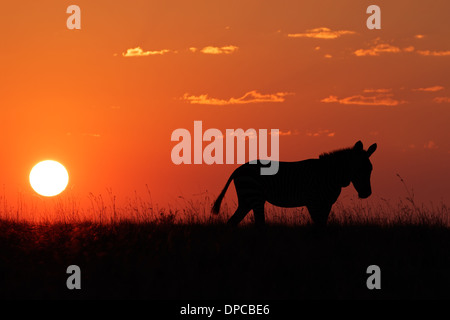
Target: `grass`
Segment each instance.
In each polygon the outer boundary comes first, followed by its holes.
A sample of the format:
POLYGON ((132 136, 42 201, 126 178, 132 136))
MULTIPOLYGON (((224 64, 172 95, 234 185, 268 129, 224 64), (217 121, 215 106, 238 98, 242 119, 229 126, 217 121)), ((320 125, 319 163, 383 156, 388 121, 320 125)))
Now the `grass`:
POLYGON ((119 206, 111 192, 106 197, 90 195, 90 208, 86 211, 80 210, 75 200, 70 198, 52 203, 32 219, 27 219, 27 211, 33 212, 37 207, 26 202, 18 206, 0 205, 0 297, 4 299, 106 299, 110 298, 169 299, 312 299, 320 298, 347 299, 450 298, 450 234, 447 205, 427 206, 417 204, 411 191, 404 201, 393 202, 388 200, 343 202, 335 204, 326 230, 315 230, 305 208, 285 209, 266 206, 268 227, 256 230, 252 225, 252 214, 248 216, 240 228, 228 228, 225 223, 235 208, 235 203, 224 203, 221 215, 213 217, 209 212, 213 200, 207 193, 195 201, 178 198, 179 204, 173 208, 158 208, 149 197, 145 200, 137 196, 123 206, 119 206), (82 275, 82 290, 68 290, 65 284, 67 279, 66 268, 71 264, 79 265, 82 275), (381 290, 368 290, 366 268, 373 263, 381 268, 381 290))
POLYGON ((5 298, 50 298, 57 299, 88 298, 209 299, 300 299, 323 298, 353 299, 370 298, 448 298, 450 256, 449 252, 450 234, 449 229, 438 226, 414 225, 381 227, 373 225, 347 226, 331 225, 324 231, 317 231, 311 226, 287 226, 274 224, 262 231, 249 226, 231 229, 223 225, 152 223, 136 223, 126 222, 106 224, 84 222, 80 223, 35 225, 2 220, 0 224, 0 297, 5 298), (82 290, 70 291, 65 287, 67 265, 79 265, 82 271, 82 290), (368 290, 365 285, 367 277, 366 268, 373 264, 380 266, 382 273, 382 289, 378 291, 368 290))

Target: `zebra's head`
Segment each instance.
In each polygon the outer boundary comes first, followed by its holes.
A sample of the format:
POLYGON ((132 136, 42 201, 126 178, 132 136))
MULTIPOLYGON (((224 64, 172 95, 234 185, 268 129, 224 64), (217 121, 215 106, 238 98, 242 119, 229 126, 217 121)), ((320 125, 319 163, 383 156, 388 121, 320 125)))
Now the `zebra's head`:
POLYGON ((364 150, 362 142, 358 141, 353 147, 354 155, 354 162, 352 165, 351 181, 354 187, 358 193, 359 198, 368 198, 372 193, 370 180, 372 169, 372 165, 369 158, 375 151, 377 147, 375 143, 370 146, 367 150, 368 151, 364 150))

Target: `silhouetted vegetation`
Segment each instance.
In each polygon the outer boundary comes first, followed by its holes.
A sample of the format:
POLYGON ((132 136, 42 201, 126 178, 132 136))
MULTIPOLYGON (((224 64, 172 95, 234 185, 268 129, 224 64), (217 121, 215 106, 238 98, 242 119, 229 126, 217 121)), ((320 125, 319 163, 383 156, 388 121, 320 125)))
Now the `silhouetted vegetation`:
POLYGON ((117 212, 105 213, 102 222, 66 217, 60 221, 28 222, 11 218, 0 219, 0 297, 5 298, 39 298, 76 299, 80 298, 229 299, 252 298, 294 299, 305 298, 450 298, 450 230, 448 226, 448 210, 445 205, 428 209, 407 201, 395 206, 386 201, 380 203, 378 207, 374 205, 350 207, 338 204, 333 210, 328 226, 322 230, 315 229, 302 209, 289 210, 268 208, 268 226, 256 229, 250 221, 237 229, 225 226, 226 213, 221 221, 212 220, 209 214, 200 210, 195 203, 187 203, 185 211, 147 211, 148 215, 126 219, 117 212), (68 290, 66 286, 66 268, 73 264, 81 267, 81 290, 68 290), (381 268, 381 290, 370 290, 366 288, 367 267, 374 264, 381 268))

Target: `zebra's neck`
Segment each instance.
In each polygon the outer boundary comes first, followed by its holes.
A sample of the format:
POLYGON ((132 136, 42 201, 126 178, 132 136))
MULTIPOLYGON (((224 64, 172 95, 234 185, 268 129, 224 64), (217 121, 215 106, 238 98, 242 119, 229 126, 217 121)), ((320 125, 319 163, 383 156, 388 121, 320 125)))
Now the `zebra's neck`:
POLYGON ((350 168, 349 161, 345 161, 343 158, 342 161, 333 161, 333 159, 323 159, 324 164, 326 168, 325 171, 328 177, 327 177, 333 186, 343 188, 341 187, 346 187, 350 184, 351 178, 350 168))

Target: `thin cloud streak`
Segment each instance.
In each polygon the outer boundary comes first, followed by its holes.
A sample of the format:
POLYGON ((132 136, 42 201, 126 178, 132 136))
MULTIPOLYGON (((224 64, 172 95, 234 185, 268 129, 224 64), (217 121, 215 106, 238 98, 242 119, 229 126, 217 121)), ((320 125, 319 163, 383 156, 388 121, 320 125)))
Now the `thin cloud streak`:
POLYGON ((156 51, 145 51, 140 47, 139 46, 135 48, 126 49, 128 50, 124 53, 122 53, 122 56, 125 57, 142 57, 156 55, 162 55, 166 53, 171 52, 171 50, 165 49, 160 50, 156 51))
POLYGON ((313 132, 307 132, 306 135, 310 137, 323 137, 321 136, 330 137, 334 137, 336 133, 328 129, 324 129, 326 130, 320 130, 313 132))
POLYGON ((410 46, 403 49, 399 48, 399 47, 383 43, 385 44, 378 44, 368 49, 359 49, 355 51, 354 50, 354 55, 359 56, 357 57, 364 56, 378 56, 383 53, 393 53, 410 52, 414 51, 414 47, 410 46))
POLYGON ((388 88, 383 88, 375 89, 369 88, 371 89, 364 89, 363 92, 366 93, 387 93, 392 91, 392 89, 388 88))
MULTIPOLYGON (((271 129, 268 133, 268 135, 281 136, 285 136, 298 135, 300 131, 296 130, 291 130, 285 131, 279 130, 273 133, 271 129)), ((248 139, 252 139, 257 138, 256 129, 255 131, 251 131, 247 132, 245 136, 241 136, 237 135, 237 136, 235 131, 225 134, 231 137, 235 136, 237 137, 243 139, 241 138, 248 139)), ((223 134, 218 136, 218 138, 222 139, 225 137, 223 134)))
POLYGON ((450 50, 444 51, 433 51, 427 50, 419 51, 418 49, 417 53, 423 56, 450 56, 450 50))
MULTIPOLYGON (((231 54, 236 52, 239 48, 233 45, 229 45, 227 46, 218 47, 214 46, 207 46, 201 49, 194 47, 189 47, 188 50, 193 53, 200 52, 204 54, 216 55, 225 54, 231 54)), ((163 55, 171 52, 173 53, 177 53, 177 51, 166 49, 151 51, 145 51, 139 46, 135 48, 130 48, 125 51, 127 52, 122 53, 122 57, 144 57, 158 55, 163 55)), ((114 56, 118 56, 115 53, 114 56)))
POLYGON ((231 98, 227 100, 223 99, 219 99, 210 97, 206 94, 204 94, 197 96, 186 93, 183 95, 182 99, 192 104, 215 105, 226 105, 247 104, 251 103, 274 102, 284 102, 287 95, 291 95, 292 93, 283 92, 279 92, 272 94, 262 94, 254 90, 249 92, 238 98, 231 98))
POLYGON ((450 103, 450 97, 437 97, 432 100, 436 103, 450 103))
MULTIPOLYGON (((199 51, 205 54, 215 54, 213 55, 222 54, 230 54, 236 52, 238 49, 238 47, 233 45, 228 45, 230 46, 224 46, 220 47, 210 46, 205 47, 199 51)), ((197 48, 191 48, 189 49, 193 52, 198 51, 196 50, 192 50, 197 48)))
POLYGON ((443 90, 445 88, 442 86, 431 86, 433 87, 417 88, 412 90, 414 91, 431 92, 435 92, 443 90))
MULTIPOLYGON (((283 136, 298 135, 298 131, 290 131, 292 130, 284 131, 280 130, 277 132, 273 133, 273 135, 283 136)), ((272 135, 272 132, 269 132, 269 135, 272 135)))
POLYGON ((340 99, 336 96, 331 95, 328 97, 321 100, 321 102, 326 103, 337 103, 347 105, 352 105, 375 106, 396 106, 400 104, 405 103, 405 101, 395 100, 397 99, 392 98, 393 94, 378 94, 374 96, 370 96, 356 95, 340 99))
POLYGON ((344 35, 356 34, 356 32, 355 31, 345 30, 336 30, 334 31, 328 28, 324 27, 319 27, 321 28, 310 29, 303 33, 294 33, 288 34, 288 37, 293 38, 306 38, 327 39, 335 39, 344 35))

